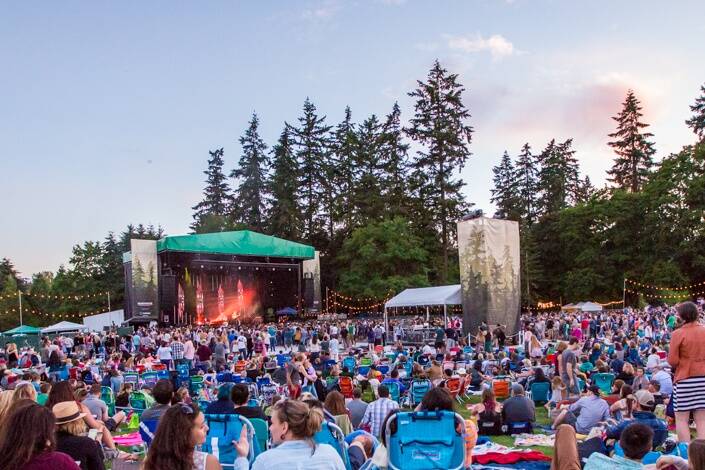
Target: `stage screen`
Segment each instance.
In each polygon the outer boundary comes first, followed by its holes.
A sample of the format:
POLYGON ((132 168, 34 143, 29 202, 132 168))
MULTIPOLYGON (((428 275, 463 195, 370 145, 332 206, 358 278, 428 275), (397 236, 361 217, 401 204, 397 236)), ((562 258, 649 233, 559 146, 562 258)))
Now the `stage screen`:
POLYGON ((513 334, 517 329, 520 310, 520 270, 519 231, 517 222, 482 217, 457 223, 458 235, 460 277, 464 317, 463 326, 464 332, 476 333, 482 322, 489 324, 492 328, 497 324, 506 325, 508 334, 513 334))
POLYGON ((147 240, 131 239, 131 293, 130 297, 133 317, 137 318, 158 320, 158 294, 157 255, 157 242, 154 240, 147 240))

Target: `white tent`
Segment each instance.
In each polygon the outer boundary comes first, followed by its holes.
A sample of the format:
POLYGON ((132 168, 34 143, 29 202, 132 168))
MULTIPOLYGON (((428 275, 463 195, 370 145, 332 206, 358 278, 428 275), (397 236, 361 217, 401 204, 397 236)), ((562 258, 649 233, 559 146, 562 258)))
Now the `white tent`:
POLYGON ((385 325, 385 330, 389 331, 387 309, 390 308, 402 307, 429 306, 443 305, 444 309, 444 325, 447 325, 447 305, 457 305, 462 303, 461 296, 461 284, 451 285, 433 287, 406 289, 385 303, 384 317, 385 325))
POLYGON ((48 334, 68 332, 88 330, 88 327, 83 325, 67 321, 63 321, 56 324, 43 329, 40 331, 44 334, 48 334))
POLYGON ((124 321, 124 310, 122 309, 89 316, 83 318, 83 325, 84 325, 93 331, 103 331, 104 327, 113 325, 120 326, 124 321))
POLYGON ((602 311, 603 309, 602 305, 598 303, 592 302, 580 302, 573 304, 574 303, 568 304, 563 306, 562 309, 567 311, 578 310, 586 312, 593 312, 602 311))

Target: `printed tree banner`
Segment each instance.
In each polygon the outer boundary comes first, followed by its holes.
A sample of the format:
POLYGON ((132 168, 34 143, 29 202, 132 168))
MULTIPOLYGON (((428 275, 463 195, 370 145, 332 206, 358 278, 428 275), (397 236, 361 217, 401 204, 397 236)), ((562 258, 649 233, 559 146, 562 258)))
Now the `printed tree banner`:
POLYGON ((133 316, 139 318, 146 318, 158 320, 158 287, 157 264, 157 242, 154 240, 131 239, 132 273, 132 308, 133 316))
POLYGON ((476 333, 483 323, 494 329, 496 324, 506 325, 506 331, 508 335, 514 334, 518 327, 520 308, 520 254, 519 229, 518 222, 480 217, 475 219, 461 221, 457 224, 460 276, 464 318, 463 325, 464 333, 476 333))

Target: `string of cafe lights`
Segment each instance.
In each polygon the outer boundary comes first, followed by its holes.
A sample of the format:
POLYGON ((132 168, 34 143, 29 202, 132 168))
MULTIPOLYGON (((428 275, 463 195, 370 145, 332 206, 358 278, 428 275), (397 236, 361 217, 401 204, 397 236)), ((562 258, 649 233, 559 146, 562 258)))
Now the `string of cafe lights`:
MULTIPOLYGON (((73 295, 54 295, 44 294, 22 293, 22 296, 30 298, 52 300, 76 300, 93 299, 107 296, 110 292, 101 292, 89 294, 73 295)), ((14 293, 8 294, 0 294, 0 300, 17 299, 19 291, 15 291, 14 293)))
MULTIPOLYGON (((43 312, 36 310, 23 308, 22 310, 23 314, 29 314, 46 318, 57 318, 78 317, 80 318, 88 316, 105 312, 105 309, 99 309, 94 311, 88 312, 76 312, 54 313, 43 312)), ((0 313, 2 315, 8 315, 15 316, 19 314, 19 308, 11 308, 0 313)))
POLYGON ((642 295, 647 298, 656 299, 681 299, 697 295, 701 295, 705 294, 705 290, 697 292, 686 292, 678 294, 668 294, 664 295, 658 294, 650 294, 635 290, 631 289, 625 288, 625 292, 640 295, 642 295))
POLYGON ((669 287, 657 286, 639 282, 634 280, 625 278, 625 284, 629 284, 638 286, 644 288, 655 290, 664 291, 676 291, 689 290, 701 286, 705 286, 705 281, 687 286, 673 287, 669 287))

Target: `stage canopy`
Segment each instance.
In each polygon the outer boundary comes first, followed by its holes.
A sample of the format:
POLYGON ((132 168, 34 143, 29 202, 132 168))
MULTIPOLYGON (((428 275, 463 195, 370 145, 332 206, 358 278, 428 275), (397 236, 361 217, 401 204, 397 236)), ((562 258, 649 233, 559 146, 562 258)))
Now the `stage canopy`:
POLYGON ((461 287, 459 283, 456 285, 452 285, 422 288, 418 288, 406 289, 385 303, 385 308, 400 307, 423 306, 448 305, 457 305, 462 303, 461 298, 461 287))
POLYGON ((157 251, 161 252, 169 250, 174 251, 232 255, 266 256, 286 258, 313 259, 315 255, 314 247, 247 230, 235 231, 202 234, 171 236, 164 237, 157 242, 157 251))
POLYGON ((46 334, 67 332, 85 330, 90 329, 84 325, 79 324, 67 321, 63 321, 48 327, 41 330, 42 333, 46 334))
POLYGON ((32 334, 38 334, 41 332, 41 328, 35 327, 28 325, 23 325, 4 332, 5 335, 32 334))

